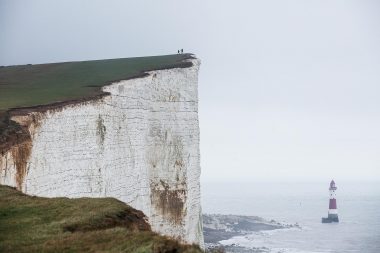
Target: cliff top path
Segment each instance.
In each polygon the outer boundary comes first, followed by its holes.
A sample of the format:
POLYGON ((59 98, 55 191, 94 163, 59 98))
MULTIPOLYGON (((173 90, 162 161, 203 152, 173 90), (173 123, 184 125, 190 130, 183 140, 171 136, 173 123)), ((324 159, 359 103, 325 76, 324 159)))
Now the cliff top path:
POLYGON ((193 58, 191 54, 177 54, 173 55, 142 57, 84 61, 41 64, 34 65, 0 66, 0 115, 5 112, 13 108, 28 107, 35 107, 57 103, 67 103, 94 98, 105 94, 101 91, 101 87, 116 81, 129 79, 144 76, 146 71, 175 68, 184 68, 192 66, 192 62, 184 61, 187 59, 193 58))

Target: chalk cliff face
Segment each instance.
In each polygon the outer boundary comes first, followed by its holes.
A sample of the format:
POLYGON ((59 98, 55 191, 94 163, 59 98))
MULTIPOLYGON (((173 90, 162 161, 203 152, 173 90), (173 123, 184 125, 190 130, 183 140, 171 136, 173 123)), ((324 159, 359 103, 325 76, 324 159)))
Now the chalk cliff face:
POLYGON ((0 156, 0 183, 16 187, 28 194, 49 197, 63 196, 68 197, 115 197, 144 212, 148 218, 153 230, 176 238, 189 243, 203 244, 200 198, 200 163, 197 83, 200 60, 192 59, 193 67, 152 71, 145 77, 116 82, 104 87, 104 91, 111 94, 95 100, 73 104, 43 111, 34 111, 12 117, 13 120, 26 127, 30 134, 30 139, 14 146, 0 156))

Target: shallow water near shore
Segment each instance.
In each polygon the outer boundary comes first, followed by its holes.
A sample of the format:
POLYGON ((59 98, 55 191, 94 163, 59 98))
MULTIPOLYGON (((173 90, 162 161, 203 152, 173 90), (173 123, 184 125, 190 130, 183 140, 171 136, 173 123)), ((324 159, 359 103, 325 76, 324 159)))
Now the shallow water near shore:
POLYGON ((202 204, 204 213, 213 213, 260 216, 268 220, 274 219, 281 222, 293 224, 298 223, 301 228, 278 229, 267 231, 260 231, 241 236, 237 236, 221 241, 222 245, 241 247, 247 250, 261 248, 261 252, 293 252, 297 253, 308 252, 351 253, 355 252, 374 253, 380 252, 380 184, 373 182, 364 182, 358 183, 337 181, 337 201, 340 223, 322 224, 321 218, 327 216, 328 202, 328 183, 306 183, 302 182, 288 183, 265 183, 261 182, 245 183, 202 183, 202 204))

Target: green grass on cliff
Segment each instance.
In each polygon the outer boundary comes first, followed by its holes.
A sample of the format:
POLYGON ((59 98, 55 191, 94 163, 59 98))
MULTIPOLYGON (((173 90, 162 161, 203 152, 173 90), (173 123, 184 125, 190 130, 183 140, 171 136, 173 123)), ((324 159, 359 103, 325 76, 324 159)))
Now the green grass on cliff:
POLYGON ((56 102, 86 98, 100 94, 100 87, 113 81, 128 79, 140 75, 145 71, 181 67, 187 67, 192 64, 182 61, 191 57, 191 54, 179 54, 175 55, 157 56, 148 57, 128 58, 76 62, 54 63, 48 64, 9 66, 0 67, 0 111, 6 111, 11 108, 35 106, 49 104, 56 102))
POLYGON ((28 196, 10 187, 0 185, 0 252, 10 252, 14 253, 21 252, 29 253, 36 252, 71 252, 106 252, 171 253, 201 253, 200 249, 196 246, 181 245, 176 241, 156 234, 150 231, 149 225, 144 221, 142 212, 136 210, 113 198, 81 198, 77 199, 59 198, 44 198, 28 196))

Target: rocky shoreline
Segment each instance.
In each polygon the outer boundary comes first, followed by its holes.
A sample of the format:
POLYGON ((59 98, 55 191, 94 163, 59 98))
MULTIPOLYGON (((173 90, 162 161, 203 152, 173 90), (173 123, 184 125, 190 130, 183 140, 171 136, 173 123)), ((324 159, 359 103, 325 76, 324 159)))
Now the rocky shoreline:
POLYGON ((264 247, 258 248, 247 248, 237 245, 222 245, 220 242, 236 236, 242 236, 250 234, 254 232, 291 228, 300 228, 298 224, 286 224, 278 222, 274 220, 269 221, 257 216, 226 215, 219 214, 203 214, 203 230, 206 249, 211 252, 214 251, 220 251, 228 253, 256 253, 267 252, 270 250, 264 247))

